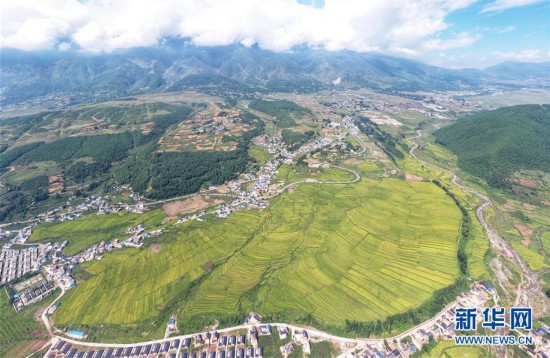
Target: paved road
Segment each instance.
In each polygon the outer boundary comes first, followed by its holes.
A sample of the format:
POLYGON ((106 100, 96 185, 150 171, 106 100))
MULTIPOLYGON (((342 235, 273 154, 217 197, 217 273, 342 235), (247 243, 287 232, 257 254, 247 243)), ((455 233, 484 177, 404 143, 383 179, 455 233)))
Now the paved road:
POLYGON ((61 294, 45 309, 41 316, 41 318, 47 329, 50 337, 54 339, 55 335, 52 330, 51 325, 49 321, 49 317, 47 315, 48 310, 56 304, 61 298, 65 293, 66 291, 63 287, 59 286, 61 290, 61 294))
POLYGON ((302 184, 351 184, 359 182, 361 178, 360 174, 358 172, 351 169, 335 165, 329 164, 332 167, 346 171, 347 171, 355 175, 355 177, 353 180, 345 181, 320 181, 308 179, 300 181, 290 183, 286 185, 282 188, 278 190, 275 194, 269 197, 269 199, 273 198, 281 194, 290 188, 302 184))
POLYGON ((353 137, 360 145, 362 147, 360 151, 359 152, 355 152, 354 155, 359 155, 365 153, 365 152, 367 148, 363 141, 355 134, 349 131, 346 126, 346 130, 348 131, 349 135, 353 137))
MULTIPOLYGON (((277 322, 273 323, 265 323, 277 328, 280 327, 286 327, 292 330, 300 331, 306 329, 310 338, 317 338, 330 340, 342 344, 353 344, 359 347, 369 344, 383 344, 384 340, 392 341, 395 339, 399 340, 407 336, 413 331, 422 328, 428 328, 448 310, 455 307, 457 303, 453 302, 447 306, 437 315, 431 319, 416 326, 396 336, 384 339, 352 338, 340 337, 314 328, 308 327, 298 326, 290 324, 277 322)), ((99 348, 124 348, 151 344, 162 343, 176 339, 180 339, 180 346, 185 338, 193 338, 197 333, 176 336, 154 340, 141 342, 121 344, 113 343, 86 342, 68 338, 51 333, 52 339, 52 344, 55 344, 59 339, 75 345, 99 348)), ((216 330, 218 333, 224 333, 251 328, 255 325, 248 325, 245 324, 216 330)), ((49 332, 51 332, 49 325, 49 321, 44 320, 49 332)), ((340 357, 345 357, 348 352, 344 352, 340 357)), ((56 301, 65 293, 63 291, 56 301)))
MULTIPOLYGON (((169 202, 174 201, 185 199, 195 196, 216 196, 235 197, 238 195, 234 194, 228 194, 212 193, 210 192, 215 191, 215 189, 210 189, 212 190, 207 190, 202 192, 189 194, 177 197, 155 201, 147 202, 142 203, 145 207, 155 205, 161 204, 169 202)), ((244 184, 255 180, 248 180, 243 182, 240 184, 244 184)))
MULTIPOLYGON (((457 175, 453 172, 419 159, 414 152, 418 147, 418 143, 410 141, 415 144, 410 148, 410 153, 413 157, 426 165, 431 166, 451 174, 453 184, 462 189, 475 195, 484 202, 476 208, 476 213, 486 232, 493 246, 497 249, 510 254, 512 258, 515 258, 525 272, 531 272, 516 252, 512 250, 502 238, 489 226, 484 217, 484 210, 492 204, 489 198, 475 190, 459 183, 457 175)), ((53 340, 61 339, 72 344, 83 346, 113 348, 122 348, 141 345, 160 343, 176 339, 182 340, 194 337, 197 333, 177 336, 144 342, 127 344, 84 342, 55 335, 52 331, 49 321, 44 312, 42 318, 53 340)), ((293 330, 299 330, 306 329, 310 337, 326 339, 345 344, 355 344, 357 348, 367 344, 379 344, 384 342, 384 339, 375 339, 361 338, 355 339, 336 336, 329 333, 308 327, 303 327, 282 323, 268 323, 273 327, 287 327, 293 330)), ((412 332, 421 328, 427 328, 431 325, 446 312, 457 305, 456 301, 450 304, 446 307, 437 315, 429 320, 418 325, 396 336, 385 338, 388 340, 399 340, 407 336, 412 332)), ((358 182, 361 178, 358 172, 350 169, 334 165, 330 166, 353 173, 355 178, 349 181, 332 181, 318 182, 302 181, 289 184, 280 190, 276 195, 279 195, 293 185, 309 183, 324 184, 349 184, 358 182)), ((222 333, 243 329, 249 329, 254 325, 240 325, 216 330, 222 333)), ((527 286, 524 290, 528 288, 533 289, 538 285, 538 281, 532 282, 530 279, 527 286)), ((175 200, 191 196, 195 194, 185 196, 152 203, 147 204, 152 205, 172 200, 175 200)), ((65 291, 63 290, 61 294, 48 308, 54 305, 63 295, 65 291)), ((417 136, 409 138, 411 140, 421 137, 421 131, 417 131, 417 136)), ((359 139, 354 136, 355 139, 366 149, 364 145, 359 139)), ((348 352, 345 352, 341 357, 347 356, 348 352)), ((525 274, 528 279, 532 276, 525 274)))

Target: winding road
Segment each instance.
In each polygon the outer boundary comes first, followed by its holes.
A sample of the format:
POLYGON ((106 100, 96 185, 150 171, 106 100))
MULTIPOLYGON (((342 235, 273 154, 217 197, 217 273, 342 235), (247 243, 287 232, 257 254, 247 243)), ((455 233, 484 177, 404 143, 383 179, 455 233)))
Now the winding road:
MULTIPOLYGON (((496 233, 487 222, 484 215, 485 209, 493 205, 491 201, 487 196, 468 186, 458 183, 459 179, 455 172, 425 161, 417 157, 415 152, 419 145, 414 139, 422 137, 422 131, 418 130, 416 136, 407 139, 413 144, 410 150, 410 155, 423 164, 445 172, 452 175, 452 183, 458 188, 474 195, 481 200, 481 204, 476 208, 476 214, 494 249, 514 260, 521 268, 526 279, 518 288, 516 305, 529 305, 530 293, 542 291, 536 275, 529 268, 523 259, 509 245, 506 241, 496 233)), ((53 331, 46 313, 64 294, 63 288, 60 296, 55 299, 42 315, 42 319, 47 328, 53 344, 60 339, 79 346, 114 348, 160 343, 179 338, 181 343, 184 339, 194 337, 196 333, 131 344, 125 344, 86 342, 70 339, 56 335, 53 331)), ((274 327, 287 327, 293 330, 299 330, 306 329, 311 337, 327 339, 344 344, 353 344, 354 348, 350 351, 363 347, 367 344, 380 344, 385 339, 350 338, 340 337, 309 327, 301 327, 283 323, 267 323, 274 327)), ((347 168, 330 164, 331 167, 346 171, 354 174, 355 179, 347 181, 328 181, 304 180, 288 184, 279 190, 273 197, 281 194, 293 186, 303 184, 350 184, 359 182, 362 178, 357 171, 347 168)), ((450 304, 435 317, 394 337, 387 338, 387 340, 402 339, 415 330, 432 325, 438 318, 450 309, 456 306, 456 301, 450 304)), ((253 325, 241 325, 217 330, 221 333, 244 329, 249 329, 253 325)), ((189 197, 198 194, 192 194, 181 197, 147 204, 150 205, 159 204, 163 202, 189 197)), ((350 133, 362 146, 364 150, 354 154, 360 154, 366 152, 366 147, 362 141, 350 133)), ((348 352, 342 353, 341 357, 347 356, 348 352)))
MULTIPOLYGON (((520 256, 488 223, 485 218, 484 211, 493 204, 489 197, 470 187, 458 182, 459 178, 455 172, 425 161, 416 155, 415 150, 419 147, 418 143, 413 140, 422 137, 422 130, 417 130, 417 134, 407 139, 413 144, 409 151, 412 157, 425 165, 432 167, 452 175, 452 183, 462 190, 472 194, 479 198, 482 202, 476 209, 476 215, 495 251, 502 253, 515 261, 519 266, 523 272, 524 281, 518 286, 516 299, 514 306, 529 306, 532 293, 542 293, 542 289, 536 275, 531 271, 525 261, 520 256)), ((543 311, 546 311, 547 303, 547 297, 544 301, 544 307, 543 311)), ((496 276, 500 277, 499 273, 495 272, 496 276)), ((491 265, 494 270, 496 268, 491 265)))

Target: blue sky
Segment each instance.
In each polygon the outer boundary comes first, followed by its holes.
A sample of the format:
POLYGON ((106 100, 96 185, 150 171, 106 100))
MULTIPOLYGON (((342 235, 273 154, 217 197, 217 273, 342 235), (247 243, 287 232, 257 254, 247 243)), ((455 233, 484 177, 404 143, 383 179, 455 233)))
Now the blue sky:
POLYGON ((482 12, 483 8, 493 2, 489 1, 480 1, 468 7, 451 13, 447 16, 448 28, 438 35, 442 38, 447 39, 455 37, 461 33, 467 33, 477 40, 470 45, 441 51, 438 55, 444 54, 442 63, 452 63, 453 67, 464 67, 470 65, 477 67, 481 67, 505 60, 536 61, 550 61, 550 3, 545 1, 498 11, 482 12))
POLYGON ((215 46, 239 43, 245 46, 256 46, 273 51, 290 51, 296 46, 333 51, 346 50, 373 52, 406 57, 436 65, 455 68, 474 67, 481 68, 510 60, 539 62, 550 61, 550 1, 546 0, 200 0, 157 0, 153 1, 127 0, 2 0, 1 46, 31 51, 49 49, 102 53, 139 46, 160 46, 166 38, 186 38, 198 46, 215 46))

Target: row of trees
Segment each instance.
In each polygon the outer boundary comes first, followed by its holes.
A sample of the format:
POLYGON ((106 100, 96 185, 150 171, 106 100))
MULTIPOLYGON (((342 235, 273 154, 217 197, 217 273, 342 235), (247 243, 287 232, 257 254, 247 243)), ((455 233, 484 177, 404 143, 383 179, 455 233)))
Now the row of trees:
POLYGON ((378 124, 365 117, 362 117, 355 123, 362 132, 366 135, 374 139, 376 143, 392 160, 399 159, 403 159, 404 155, 398 148, 398 139, 389 134, 381 129, 378 124))
POLYGON ((466 251, 466 247, 467 241, 469 237, 470 223, 469 213, 454 193, 450 191, 447 187, 437 180, 433 180, 432 182, 443 190, 453 200, 455 204, 460 210, 462 215, 461 224, 461 232, 459 238, 457 253, 457 257, 459 262, 459 266, 460 270, 463 275, 468 275, 468 256, 466 251))
POLYGON ((380 320, 367 322, 351 321, 346 320, 346 332, 360 336, 367 337, 373 335, 379 335, 409 326, 417 325, 440 312, 448 303, 453 301, 462 292, 468 289, 468 283, 466 277, 468 274, 468 256, 466 248, 470 227, 470 220, 468 211, 453 192, 452 192, 438 180, 433 180, 433 183, 442 189, 454 202, 460 210, 462 215, 461 228, 458 245, 457 254, 461 276, 457 278, 452 285, 435 292, 431 299, 416 309, 412 309, 406 312, 390 316, 384 320, 380 320))

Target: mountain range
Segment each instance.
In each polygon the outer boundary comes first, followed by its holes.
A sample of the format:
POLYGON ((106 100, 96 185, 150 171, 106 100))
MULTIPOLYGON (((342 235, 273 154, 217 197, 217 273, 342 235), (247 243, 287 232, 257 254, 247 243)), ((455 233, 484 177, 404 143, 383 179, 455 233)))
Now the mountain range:
POLYGON ((323 50, 299 49, 290 52, 276 53, 254 47, 249 48, 239 45, 216 47, 198 47, 182 43, 163 47, 147 48, 138 48, 106 54, 91 54, 76 52, 28 52, 4 48, 1 52, 1 84, 0 91, 2 106, 15 105, 31 100, 52 101, 51 106, 97 101, 143 93, 197 89, 211 91, 216 94, 234 92, 240 93, 270 91, 307 92, 336 87, 345 88, 367 87, 377 91, 421 91, 478 89, 486 85, 511 87, 534 83, 542 87, 550 86, 550 63, 530 63, 508 62, 482 70, 472 69, 455 70, 432 66, 413 60, 377 54, 347 51, 331 52, 323 50))

